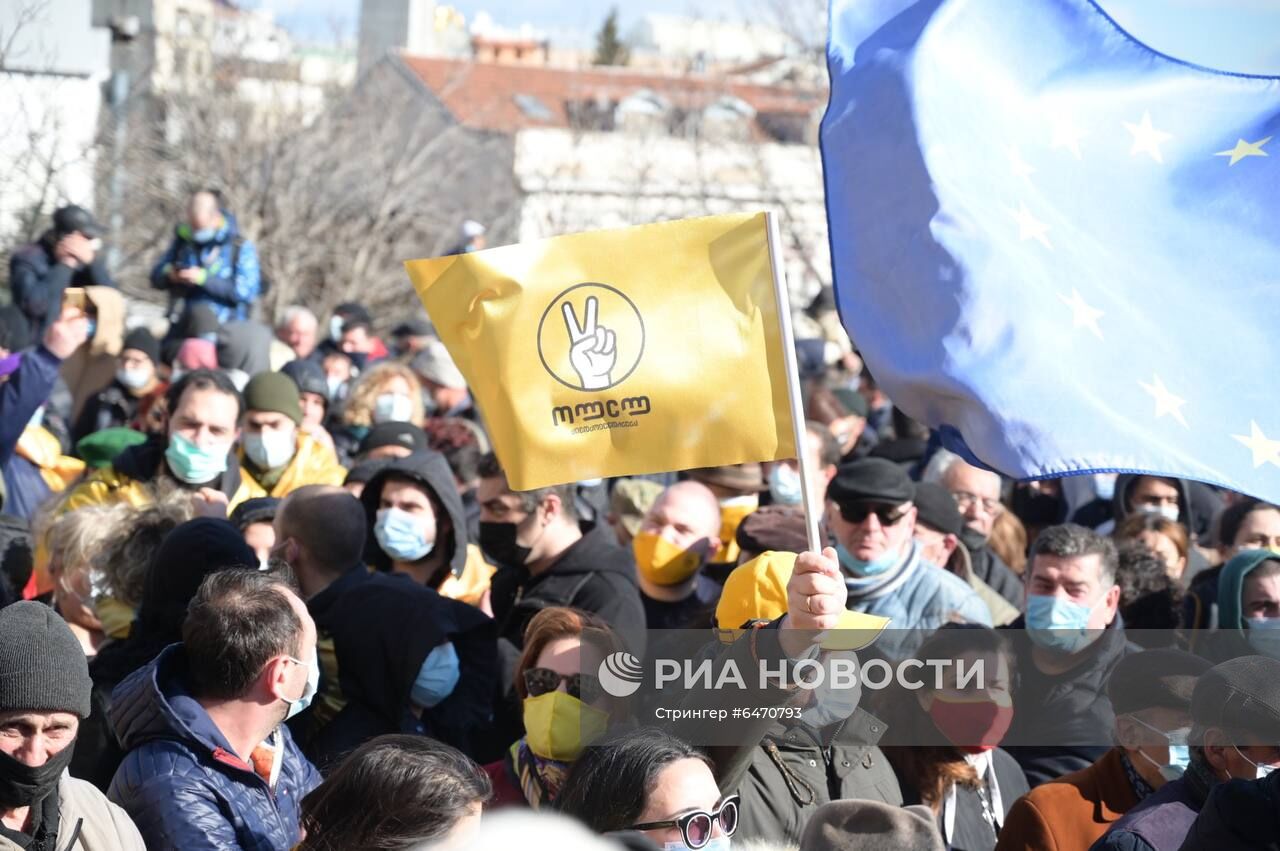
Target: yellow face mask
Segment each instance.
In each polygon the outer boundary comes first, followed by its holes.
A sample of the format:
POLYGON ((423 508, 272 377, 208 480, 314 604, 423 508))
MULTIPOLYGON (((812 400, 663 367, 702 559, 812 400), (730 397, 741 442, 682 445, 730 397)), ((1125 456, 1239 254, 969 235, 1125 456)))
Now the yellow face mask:
POLYGON ((701 564, 701 558, 697 553, 680 549, 658 534, 641 531, 634 537, 632 544, 633 552, 639 574, 648 581, 658 585, 675 585, 685 581, 697 571, 701 564))
POLYGON ((740 552, 736 539, 737 529, 746 517, 759 508, 759 495, 750 495, 727 500, 721 503, 721 512, 722 524, 719 537, 723 545, 716 557, 717 563, 736 563, 740 552))
POLYGON ((574 761, 586 746, 601 736, 607 728, 609 716, 606 712, 587 705, 565 692, 557 690, 523 700, 523 717, 527 742, 533 753, 542 758, 566 762, 574 761))

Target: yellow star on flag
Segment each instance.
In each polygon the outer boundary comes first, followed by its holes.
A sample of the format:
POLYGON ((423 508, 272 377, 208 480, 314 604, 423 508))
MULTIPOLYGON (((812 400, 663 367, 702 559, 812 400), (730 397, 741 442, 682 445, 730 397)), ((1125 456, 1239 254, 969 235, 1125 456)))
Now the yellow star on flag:
POLYGON ((1048 226, 1037 219, 1027 208, 1024 204, 1020 203, 1019 210, 1009 212, 1018 223, 1020 240, 1025 241, 1033 238, 1047 248, 1053 249, 1047 237, 1048 226))
POLYGON ((1088 328, 1099 340, 1103 339, 1103 334, 1097 321, 1106 313, 1087 304, 1077 290, 1073 288, 1071 298, 1059 295, 1059 299, 1073 311, 1073 328, 1088 328))
POLYGON ((1225 157, 1230 157, 1229 166, 1233 166, 1244 158, 1256 156, 1267 157, 1268 153, 1262 150, 1262 146, 1268 143, 1273 137, 1269 136, 1254 142, 1247 142, 1243 139, 1239 139, 1233 149, 1215 153, 1214 156, 1225 157))
POLYGON ((1270 463, 1280 467, 1280 440, 1267 438, 1255 421, 1251 421, 1251 434, 1247 437, 1240 435, 1231 435, 1234 439, 1251 450, 1253 458, 1253 464, 1256 469, 1266 463, 1270 463))
POLYGON ((1181 410, 1186 401, 1170 392, 1158 375, 1153 375, 1153 383, 1138 382, 1145 391, 1152 396, 1156 403, 1155 416, 1158 420, 1161 416, 1169 415, 1185 428, 1190 428, 1181 410))
POLYGON ((1124 122, 1124 126, 1133 135, 1133 143, 1130 152, 1132 156, 1141 153, 1147 153, 1158 163, 1163 163, 1163 157, 1159 145, 1173 138, 1172 134, 1155 129, 1152 125, 1149 112, 1144 112, 1140 123, 1124 122))

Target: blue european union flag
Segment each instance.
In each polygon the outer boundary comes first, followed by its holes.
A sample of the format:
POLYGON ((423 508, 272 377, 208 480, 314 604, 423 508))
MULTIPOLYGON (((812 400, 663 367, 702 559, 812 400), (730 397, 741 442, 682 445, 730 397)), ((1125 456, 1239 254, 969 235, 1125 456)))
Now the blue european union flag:
POLYGON ((1199 479, 1275 500, 1280 494, 1280 79, 1205 68, 1157 52, 1128 34, 1091 0, 832 0, 828 61, 833 91, 820 135, 837 300, 845 325, 880 384, 905 412, 941 430, 949 447, 1012 476, 1031 477, 1106 471, 1146 472, 1199 479))

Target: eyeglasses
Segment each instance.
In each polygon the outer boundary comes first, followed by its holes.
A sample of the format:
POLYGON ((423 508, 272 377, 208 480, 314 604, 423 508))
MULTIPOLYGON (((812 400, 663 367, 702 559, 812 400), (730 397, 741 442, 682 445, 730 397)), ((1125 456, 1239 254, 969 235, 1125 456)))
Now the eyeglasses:
POLYGON ((842 518, 846 521, 853 524, 862 524, 872 513, 876 516, 881 526, 892 526, 901 521, 908 514, 909 506, 905 508, 897 506, 879 503, 855 503, 850 505, 841 505, 839 509, 842 518))
POLYGON ((1003 505, 999 499, 983 498, 968 492, 959 491, 951 493, 960 511, 964 511, 974 504, 979 505, 983 511, 989 515, 995 515, 1003 510, 1003 505))
POLYGON ((561 682, 565 682, 568 695, 588 703, 593 703, 601 694, 601 687, 598 679, 595 675, 582 673, 563 675, 551 669, 537 667, 528 669, 523 673, 527 692, 530 697, 537 697, 557 690, 561 682))
POLYGON ((684 844, 690 849, 701 849, 710 842, 717 822, 726 836, 732 836, 738 825, 738 810, 741 796, 731 795, 724 799, 713 812, 695 811, 678 816, 674 819, 633 825, 630 829, 639 831, 652 830, 674 827, 679 828, 684 844))

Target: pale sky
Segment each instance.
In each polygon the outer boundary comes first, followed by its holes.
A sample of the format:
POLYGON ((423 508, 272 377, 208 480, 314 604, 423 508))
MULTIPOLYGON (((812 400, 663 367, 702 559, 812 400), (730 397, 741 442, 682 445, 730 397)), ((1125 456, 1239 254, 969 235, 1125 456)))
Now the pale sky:
MULTIPOLYGON (((1157 50, 1200 64, 1238 72, 1280 75, 1280 0, 1097 0, 1098 4, 1131 33, 1157 50)), ((563 42, 573 32, 581 39, 590 39, 611 7, 618 6, 625 32, 627 22, 647 12, 687 14, 706 18, 761 19, 762 0, 454 0, 453 4, 471 20, 478 11, 487 11, 499 25, 515 28, 526 22, 563 42)), ((349 33, 355 34, 360 0, 245 0, 246 4, 260 3, 277 10, 280 22, 302 37, 322 37, 329 32, 328 20, 343 20, 349 33)))

